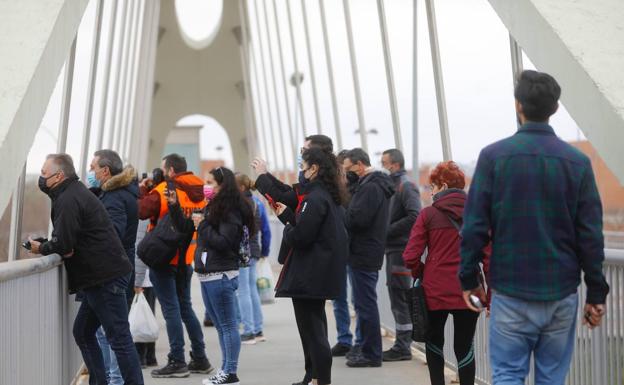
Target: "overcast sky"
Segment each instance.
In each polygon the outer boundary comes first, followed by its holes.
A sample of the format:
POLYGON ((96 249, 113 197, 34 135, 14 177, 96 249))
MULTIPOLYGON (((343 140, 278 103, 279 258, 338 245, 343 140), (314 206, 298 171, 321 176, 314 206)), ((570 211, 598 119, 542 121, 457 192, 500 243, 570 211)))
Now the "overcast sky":
MULTIPOLYGON (((508 33, 486 0, 436 0, 437 18, 453 156, 458 162, 469 164, 475 161, 481 148, 491 142, 513 134, 515 128, 508 33)), ((371 155, 394 146, 376 2, 372 0, 350 1, 354 30, 355 44, 366 127, 377 129, 381 134, 369 137, 369 151, 371 155)), ((304 74, 305 79, 302 85, 304 112, 308 133, 316 132, 316 128, 335 138, 334 126, 318 4, 318 0, 304 0, 309 17, 313 61, 319 98, 320 122, 315 119, 300 1, 291 1, 299 70, 304 74)), ((402 134, 408 165, 412 157, 412 56, 413 0, 385 1, 402 134)), ((354 133, 358 126, 343 12, 342 1, 325 1, 339 108, 339 115, 345 149, 360 146, 359 136, 354 133)), ((442 156, 424 1, 418 1, 418 59, 419 158, 421 163, 439 162, 442 156)), ((75 158, 79 157, 85 106, 79 103, 85 100, 94 6, 90 4, 81 27, 77 54, 68 150, 75 158)), ((262 2, 249 0, 252 32, 257 68, 261 71, 254 6, 259 3, 260 24, 271 95, 268 102, 274 119, 269 123, 262 73, 257 80, 261 87, 253 91, 265 118, 259 125, 272 128, 277 138, 286 137, 287 122, 281 75, 276 67, 279 103, 282 132, 278 132, 279 125, 274 102, 262 2)), ((37 172, 46 154, 54 151, 60 115, 61 83, 59 81, 29 156, 28 173, 37 172)), ((227 136, 218 122, 208 117, 180 117, 180 124, 205 124, 200 145, 202 158, 225 157, 227 164, 232 165, 231 150, 227 136)), ((201 35, 215 19, 213 9, 219 9, 219 4, 207 6, 208 0, 199 0, 204 8, 184 13, 189 35, 201 35)), ((278 0, 278 16, 285 56, 285 71, 288 78, 294 71, 285 3, 278 0)), ((551 122, 558 134, 566 140, 576 140, 580 135, 578 127, 562 107, 551 122)), ((268 17, 274 59, 277 65, 279 59, 273 13, 273 1, 267 1, 268 17)), ((291 114, 295 114, 295 88, 289 86, 288 97, 291 114)), ((274 168, 281 166, 280 157, 273 159, 270 142, 268 158, 274 168)), ((99 123, 99 112, 96 108, 94 126, 99 123)), ((529 60, 525 57, 525 68, 533 68, 529 60)), ((292 159, 288 158, 285 166, 292 166, 292 159)), ((301 132, 295 145, 300 146, 301 132)), ((102 100, 96 95, 96 106, 102 100)), ((278 149, 285 146, 277 142, 278 149)))

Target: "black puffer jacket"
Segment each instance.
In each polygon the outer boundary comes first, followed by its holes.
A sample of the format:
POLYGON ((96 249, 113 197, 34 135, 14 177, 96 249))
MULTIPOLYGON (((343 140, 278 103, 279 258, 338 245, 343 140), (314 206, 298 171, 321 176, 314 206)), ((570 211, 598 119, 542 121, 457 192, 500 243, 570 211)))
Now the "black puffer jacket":
POLYGON ((63 259, 68 275, 68 281, 70 293, 99 285, 111 280, 131 273, 132 266, 102 202, 81 183, 74 177, 66 180, 49 193, 52 203, 51 216, 54 228, 50 241, 43 243, 40 248, 42 255, 57 254, 62 256, 74 253, 70 256, 63 259))
POLYGON ((281 297, 321 299, 336 299, 344 289, 348 249, 347 244, 347 234, 344 224, 344 209, 334 201, 329 193, 320 182, 310 182, 303 190, 303 199, 295 214, 288 207, 279 218, 285 225, 279 261, 284 265, 278 282, 276 286, 276 296, 281 297))
POLYGON ((403 251, 408 242, 411 230, 421 209, 420 193, 417 186, 409 179, 405 170, 402 170, 391 175, 396 191, 390 201, 390 222, 388 230, 386 250, 391 251, 403 251))
POLYGON ((367 271, 378 271, 383 265, 389 219, 389 202, 395 191, 394 184, 389 176, 379 171, 375 171, 359 179, 359 184, 353 195, 346 213, 346 226, 349 232, 349 265, 354 268, 367 271))
POLYGON ((219 223, 217 227, 210 225, 207 220, 202 221, 198 228, 198 243, 195 256, 195 272, 202 274, 216 272, 223 272, 239 269, 239 250, 243 235, 243 223, 242 216, 239 210, 234 210, 229 212, 225 219, 219 223), (201 254, 206 251, 206 260, 205 265, 201 259, 201 254))

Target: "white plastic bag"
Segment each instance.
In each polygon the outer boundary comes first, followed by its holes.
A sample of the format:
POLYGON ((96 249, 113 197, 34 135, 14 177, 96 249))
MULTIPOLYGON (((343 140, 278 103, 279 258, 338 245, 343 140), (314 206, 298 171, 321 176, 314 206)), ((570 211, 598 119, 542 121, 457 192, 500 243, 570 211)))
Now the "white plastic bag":
POLYGON ((134 297, 129 314, 129 324, 134 343, 149 343, 154 342, 158 339, 159 333, 159 325, 143 293, 137 293, 134 297))
POLYGON ((260 297, 262 304, 271 304, 275 302, 274 289, 274 281, 273 272, 270 263, 267 258, 261 258, 257 264, 257 286, 260 297))

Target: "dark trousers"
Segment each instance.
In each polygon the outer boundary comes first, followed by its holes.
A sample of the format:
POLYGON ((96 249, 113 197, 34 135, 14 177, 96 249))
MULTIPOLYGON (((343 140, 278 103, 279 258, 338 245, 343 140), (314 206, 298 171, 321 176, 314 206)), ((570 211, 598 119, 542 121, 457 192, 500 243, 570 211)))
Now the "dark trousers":
MULTIPOLYGON (((135 346, 139 355, 139 358, 142 364, 153 364, 156 362, 155 349, 155 342, 150 343, 135 343, 135 346)), ((156 299, 154 291, 152 287, 148 287, 143 289, 143 293, 153 313, 155 313, 155 305, 156 299)))
POLYGON ((380 318, 377 301, 377 293, 376 288, 379 275, 378 271, 367 271, 358 269, 351 267, 351 281, 353 289, 353 293, 354 305, 357 316, 361 337, 362 355, 367 359, 376 362, 382 362, 382 344, 380 318))
POLYGON ((126 385, 144 384, 138 355, 133 343, 128 321, 128 309, 126 299, 126 293, 129 277, 123 276, 112 280, 100 285, 86 289, 81 292, 82 301, 73 326, 73 335, 78 346, 81 351, 84 362, 90 373, 89 385, 107 385, 107 378, 102 353, 96 338, 96 331, 102 326, 112 349, 115 353, 124 382, 126 385))
POLYGON ((331 375, 332 357, 331 350, 328 339, 327 322, 325 310, 325 300, 292 298, 292 301, 296 320, 303 348, 305 361, 306 379, 318 379, 318 385, 324 385, 331 384, 331 375))
POLYGON ((185 362, 184 342, 184 335, 183 322, 186 327, 189 338, 191 342, 192 354, 195 359, 201 359, 206 357, 203 332, 200 324, 192 307, 191 298, 191 281, 193 270, 191 266, 185 266, 183 271, 179 274, 173 265, 162 270, 149 269, 151 282, 165 319, 170 348, 169 359, 178 362, 185 362))
POLYGON ((461 385, 473 385, 475 377, 475 366, 473 342, 476 326, 479 314, 470 310, 465 309, 463 310, 445 310, 429 311, 429 335, 426 344, 426 356, 432 385, 445 385, 444 372, 444 366, 445 364, 443 350, 444 346, 444 328, 449 314, 453 314, 454 330, 454 350, 458 365, 459 376, 461 385))
POLYGON ((388 250, 386 253, 386 263, 385 267, 386 273, 386 280, 392 312, 395 323, 395 329, 396 337, 394 345, 392 349, 405 354, 411 354, 411 343, 412 325, 408 302, 408 293, 413 281, 410 270, 403 266, 402 250, 388 250))

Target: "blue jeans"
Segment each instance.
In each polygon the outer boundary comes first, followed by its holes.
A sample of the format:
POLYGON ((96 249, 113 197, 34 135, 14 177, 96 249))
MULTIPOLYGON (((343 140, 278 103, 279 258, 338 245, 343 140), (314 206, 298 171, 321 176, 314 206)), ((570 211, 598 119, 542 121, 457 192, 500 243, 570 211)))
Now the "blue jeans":
POLYGON ((533 302, 494 293, 491 306, 489 350, 493 374, 493 383, 497 385, 523 385, 529 372, 530 359, 533 354, 535 369, 535 385, 564 385, 573 352, 578 302, 578 297, 576 293, 558 301, 542 302, 533 302))
POLYGON ((116 357, 114 353, 109 344, 104 331, 102 327, 100 327, 95 334, 102 352, 106 375, 107 373, 108 385, 123 385, 123 381, 116 357))
POLYGON ((256 269, 257 259, 251 258, 249 267, 240 268, 239 275, 238 301, 243 329, 243 334, 247 335, 256 334, 263 331, 263 317, 260 299, 257 286, 257 274, 256 269))
POLYGON ((81 293, 82 301, 73 326, 73 335, 78 346, 81 351, 84 362, 90 373, 89 385, 107 385, 107 378, 102 353, 96 337, 97 330, 102 326, 118 361, 119 367, 125 384, 143 384, 143 378, 139 358, 130 333, 128 319, 128 310, 126 298, 126 291, 128 283, 128 277, 124 276, 112 280, 100 285, 85 289, 81 293))
MULTIPOLYGON (((353 339, 353 335, 350 330, 351 317, 350 314, 348 300, 348 284, 345 284, 344 291, 340 292, 340 297, 332 301, 334 316, 336 321, 337 335, 337 341, 341 344, 351 346, 353 339)), ((361 338, 359 322, 356 319, 355 341, 355 345, 361 345, 361 338)), ((350 269, 347 265, 347 276, 345 280, 351 281, 350 269)), ((353 304, 353 292, 351 298, 353 304)))
POLYGON ((218 333, 220 346, 222 354, 222 365, 221 370, 226 373, 237 373, 238 362, 241 346, 241 342, 238 325, 237 314, 238 306, 236 296, 236 291, 238 287, 238 276, 230 280, 224 273, 222 279, 206 282, 202 282, 201 287, 206 301, 205 305, 218 333))
POLYGON ((377 293, 376 288, 379 275, 379 271, 368 271, 351 268, 351 279, 353 294, 354 304, 360 331, 361 343, 358 339, 356 330, 356 344, 361 345, 363 358, 376 362, 382 362, 382 344, 380 318, 377 301, 377 293))
POLYGON ((193 358, 198 359, 206 358, 204 338, 200 323, 193 310, 191 300, 191 281, 193 270, 191 266, 185 266, 185 272, 177 276, 174 265, 161 270, 149 269, 150 278, 157 298, 160 303, 162 312, 165 319, 170 348, 168 359, 179 362, 185 362, 184 339, 183 322, 186 328, 191 344, 193 358))

